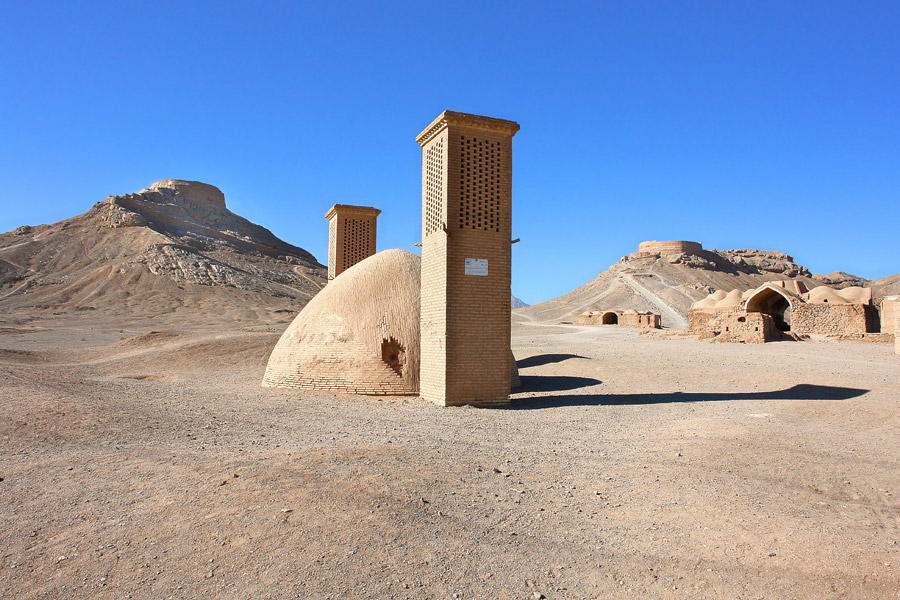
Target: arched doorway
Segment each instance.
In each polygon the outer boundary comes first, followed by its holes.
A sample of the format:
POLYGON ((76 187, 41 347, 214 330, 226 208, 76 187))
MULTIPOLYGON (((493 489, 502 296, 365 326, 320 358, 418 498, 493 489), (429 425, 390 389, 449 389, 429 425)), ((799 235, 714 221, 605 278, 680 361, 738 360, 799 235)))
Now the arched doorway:
POLYGON ((776 328, 781 331, 790 331, 791 327, 791 310, 792 306, 790 298, 776 289, 769 287, 764 287, 747 299, 746 304, 746 312, 758 312, 770 315, 773 319, 776 328))
POLYGON ((608 312, 603 314, 601 322, 604 325, 618 325, 618 315, 613 312, 608 312))

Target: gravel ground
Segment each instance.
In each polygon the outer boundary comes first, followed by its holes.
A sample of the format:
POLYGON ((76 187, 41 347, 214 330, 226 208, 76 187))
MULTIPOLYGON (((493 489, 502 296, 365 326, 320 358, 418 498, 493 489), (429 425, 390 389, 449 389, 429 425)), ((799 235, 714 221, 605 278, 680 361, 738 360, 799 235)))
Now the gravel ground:
POLYGON ((0 598, 707 598, 900 598, 900 422, 900 360, 889 345, 814 341, 738 346, 653 337, 629 329, 517 323, 512 338, 523 384, 508 409, 440 408, 416 398, 378 398, 264 389, 259 386, 267 357, 286 323, 227 329, 206 325, 104 323, 87 317, 0 324, 0 598))

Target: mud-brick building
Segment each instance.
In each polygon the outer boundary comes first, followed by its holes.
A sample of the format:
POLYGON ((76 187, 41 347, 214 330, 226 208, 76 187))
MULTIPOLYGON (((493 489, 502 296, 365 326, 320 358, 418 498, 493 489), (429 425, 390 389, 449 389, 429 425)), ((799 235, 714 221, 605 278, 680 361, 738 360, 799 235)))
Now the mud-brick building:
POLYGON ((615 325, 629 327, 649 329, 657 329, 661 327, 661 315, 647 311, 638 311, 631 309, 624 310, 588 311, 578 316, 576 323, 578 325, 615 325))
POLYGON ((871 333, 879 330, 877 311, 872 301, 872 288, 851 287, 838 290, 827 286, 820 286, 809 289, 800 281, 772 281, 752 290, 724 292, 720 290, 693 304, 689 312, 690 329, 702 338, 721 337, 721 341, 759 343, 778 338, 789 332, 795 335, 838 335, 871 333))

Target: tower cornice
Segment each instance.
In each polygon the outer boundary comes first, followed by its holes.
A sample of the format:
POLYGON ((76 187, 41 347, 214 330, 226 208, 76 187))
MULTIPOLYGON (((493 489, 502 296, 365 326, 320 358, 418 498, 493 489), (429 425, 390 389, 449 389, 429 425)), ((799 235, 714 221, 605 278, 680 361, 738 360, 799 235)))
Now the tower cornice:
POLYGON ((461 127, 468 130, 513 136, 520 128, 519 124, 513 121, 459 112, 445 110, 415 138, 422 147, 437 135, 450 126, 461 127))

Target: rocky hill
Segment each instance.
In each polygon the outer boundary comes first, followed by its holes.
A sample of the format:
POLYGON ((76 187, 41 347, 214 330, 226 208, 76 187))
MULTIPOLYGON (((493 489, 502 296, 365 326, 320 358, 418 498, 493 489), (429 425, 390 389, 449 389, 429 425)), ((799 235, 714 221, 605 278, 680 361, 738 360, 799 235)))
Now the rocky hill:
POLYGON ((268 312, 299 310, 326 283, 326 269, 308 252, 278 239, 271 232, 227 210, 223 193, 217 187, 198 182, 164 179, 137 193, 108 197, 83 214, 51 225, 24 226, 0 235, 0 312, 33 314, 37 311, 78 312, 100 309, 111 314, 141 316, 167 315, 185 308, 197 308, 212 319, 260 316, 268 312))
POLYGON ((664 327, 687 328, 687 312, 692 303, 705 297, 714 290, 751 289, 766 281, 791 279, 800 280, 810 287, 826 284, 841 287, 852 285, 873 286, 877 295, 900 283, 887 279, 873 282, 838 271, 826 276, 814 275, 805 267, 795 262, 792 256, 781 252, 750 249, 726 250, 704 250, 698 242, 642 242, 639 251, 624 257, 590 282, 558 298, 517 311, 527 317, 542 320, 575 320, 579 314, 588 310, 623 309, 647 310, 661 314, 664 327))

